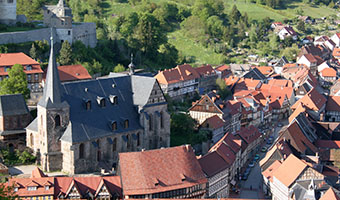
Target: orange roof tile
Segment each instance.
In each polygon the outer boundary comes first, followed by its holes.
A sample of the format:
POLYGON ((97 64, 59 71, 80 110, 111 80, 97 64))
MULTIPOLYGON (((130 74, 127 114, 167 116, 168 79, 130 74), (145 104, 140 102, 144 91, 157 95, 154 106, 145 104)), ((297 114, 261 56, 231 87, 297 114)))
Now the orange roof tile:
POLYGON ((65 81, 84 80, 93 78, 92 77, 88 72, 86 68, 79 64, 78 65, 74 65, 60 66, 58 68, 59 73, 60 81, 64 82, 65 81))
POLYGON ((262 74, 267 76, 272 74, 273 72, 274 74, 274 69, 270 66, 257 66, 254 68, 257 68, 262 74))
POLYGON ((331 186, 322 197, 321 195, 321 198, 318 200, 340 200, 340 197, 335 193, 333 188, 331 186))
POLYGON ((271 85, 281 87, 293 87, 293 82, 291 80, 279 79, 272 79, 268 81, 268 85, 271 85))
POLYGON ((217 129, 222 127, 224 126, 224 122, 221 118, 216 115, 215 115, 211 117, 206 119, 202 124, 203 127, 205 127, 207 126, 208 123, 209 125, 207 128, 217 129))
POLYGON ((307 166, 307 165, 292 154, 290 154, 286 160, 274 171, 273 176, 274 177, 277 179, 287 187, 289 187, 294 183, 297 178, 303 171, 307 166))
POLYGON ((209 65, 203 65, 199 67, 193 69, 197 71, 200 76, 210 75, 212 74, 216 74, 215 70, 213 69, 211 65, 207 64, 209 65))
POLYGON ((123 190, 125 195, 136 195, 147 194, 172 190, 189 187, 199 184, 203 184, 207 182, 203 172, 190 145, 183 145, 181 146, 161 149, 138 152, 120 153, 119 156, 119 164, 123 190), (183 180, 183 175, 188 178, 183 180))
POLYGON ((164 84, 170 84, 185 81, 199 78, 200 76, 196 70, 190 65, 186 64, 182 65, 180 65, 176 67, 171 69, 167 69, 160 72, 155 76, 159 83, 164 84))
POLYGON ((46 177, 48 176, 44 174, 42 170, 38 167, 36 167, 32 172, 31 177, 33 178, 37 178, 46 177))
POLYGON ((215 70, 220 71, 230 70, 230 66, 228 65, 223 65, 221 66, 220 66, 216 68, 215 69, 215 70))
POLYGON ((262 175, 266 177, 270 182, 273 182, 273 174, 277 168, 278 169, 281 165, 281 162, 279 160, 275 160, 266 170, 262 172, 262 175))
POLYGON ((15 64, 20 64, 24 66, 25 65, 39 65, 39 63, 25 54, 21 52, 19 53, 0 53, 0 66, 12 66, 15 64))
POLYGON ((295 104, 291 106, 291 109, 294 110, 301 104, 306 108, 310 109, 311 110, 318 111, 326 104, 327 100, 327 99, 314 88, 311 90, 304 96, 296 102, 295 103, 295 104))
POLYGON ((336 70, 335 70, 332 68, 326 68, 321 71, 321 75, 324 77, 336 77, 336 70))
POLYGON ((300 103, 289 117, 288 120, 290 124, 300 113, 301 113, 306 111, 305 107, 301 104, 300 103))
POLYGON ((336 58, 340 57, 340 48, 334 48, 332 53, 333 57, 337 57, 336 58))

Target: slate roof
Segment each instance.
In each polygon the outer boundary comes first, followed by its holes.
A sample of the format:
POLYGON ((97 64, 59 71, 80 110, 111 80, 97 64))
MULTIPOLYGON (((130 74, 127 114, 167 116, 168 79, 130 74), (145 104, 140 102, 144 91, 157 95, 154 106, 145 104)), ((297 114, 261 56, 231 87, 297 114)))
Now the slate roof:
POLYGON ((253 69, 244 75, 243 78, 252 78, 256 80, 265 80, 266 78, 266 76, 262 74, 260 70, 257 68, 253 68, 253 69))
POLYGON ((24 98, 22 95, 23 94, 16 94, 12 95, 4 95, 0 96, 0 116, 8 116, 19 115, 28 114, 29 112, 29 111, 24 98))
MULTIPOLYGON (((61 139, 70 142, 80 142, 111 135, 117 133, 140 129, 142 128, 139 123, 139 115, 135 107, 133 97, 132 81, 130 76, 121 76, 121 77, 74 82, 64 83, 62 85, 62 92, 64 95, 64 99, 70 106, 70 123, 61 139), (110 95, 117 96, 118 101, 117 105, 112 104, 109 99, 110 95), (99 98, 104 98, 106 103, 105 108, 100 107, 97 100, 99 98), (91 101, 91 110, 86 110, 84 102, 88 100, 91 101), (111 122, 117 122, 117 129, 113 132, 111 128, 111 122), (124 126, 124 120, 129 120, 129 126, 126 130, 124 126)), ((144 90, 140 90, 141 94, 144 90)))

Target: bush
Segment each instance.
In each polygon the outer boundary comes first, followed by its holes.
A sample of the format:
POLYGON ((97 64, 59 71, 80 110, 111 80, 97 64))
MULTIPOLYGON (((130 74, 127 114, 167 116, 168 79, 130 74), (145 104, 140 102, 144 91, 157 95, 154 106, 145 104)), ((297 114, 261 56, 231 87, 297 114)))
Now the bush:
POLYGON ((31 154, 28 150, 23 150, 25 151, 21 152, 18 150, 13 151, 15 152, 10 152, 10 150, 8 149, 2 149, 0 152, 1 156, 0 157, 2 158, 5 165, 15 165, 30 164, 34 163, 36 159, 36 157, 31 154))

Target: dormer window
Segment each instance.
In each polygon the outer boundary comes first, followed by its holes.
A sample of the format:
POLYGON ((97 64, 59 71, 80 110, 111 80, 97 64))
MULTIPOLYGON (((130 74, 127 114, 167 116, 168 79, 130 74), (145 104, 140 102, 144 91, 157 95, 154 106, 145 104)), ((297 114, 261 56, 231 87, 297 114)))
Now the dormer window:
POLYGON ((100 107, 105 107, 106 105, 105 98, 103 97, 97 97, 97 103, 98 103, 100 107))
POLYGON ((18 187, 14 187, 14 192, 17 192, 18 191, 18 187))
POLYGON ((91 110, 91 100, 87 99, 86 101, 85 99, 85 104, 86 110, 91 110))
POLYGON ((116 121, 112 121, 111 124, 112 131, 118 130, 117 129, 117 122, 116 121))
POLYGON ((124 128, 129 128, 129 120, 126 119, 124 122, 124 128))
POLYGON ((35 186, 28 186, 27 189, 29 191, 33 191, 37 190, 37 187, 35 186))
POLYGON ((27 65, 29 66, 26 66, 26 71, 31 71, 32 70, 32 66, 31 65, 27 65))
POLYGON ((114 104, 118 104, 118 100, 117 96, 113 95, 110 95, 109 98, 111 103, 114 104))
POLYGON ((45 190, 49 190, 50 188, 50 186, 45 186, 45 190))

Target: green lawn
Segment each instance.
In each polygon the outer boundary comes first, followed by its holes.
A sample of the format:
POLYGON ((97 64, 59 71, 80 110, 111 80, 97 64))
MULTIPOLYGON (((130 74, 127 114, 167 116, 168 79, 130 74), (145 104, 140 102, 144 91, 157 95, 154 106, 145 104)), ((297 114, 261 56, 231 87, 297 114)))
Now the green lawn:
POLYGON ((193 56, 195 60, 195 63, 205 64, 221 64, 223 61, 223 57, 225 57, 221 54, 216 53, 210 48, 205 48, 204 46, 190 38, 186 37, 182 32, 182 31, 179 30, 168 34, 170 35, 168 36, 169 40, 169 43, 173 44, 179 50, 182 55, 187 56, 193 56))

